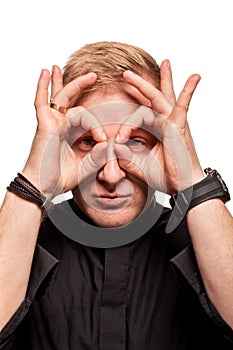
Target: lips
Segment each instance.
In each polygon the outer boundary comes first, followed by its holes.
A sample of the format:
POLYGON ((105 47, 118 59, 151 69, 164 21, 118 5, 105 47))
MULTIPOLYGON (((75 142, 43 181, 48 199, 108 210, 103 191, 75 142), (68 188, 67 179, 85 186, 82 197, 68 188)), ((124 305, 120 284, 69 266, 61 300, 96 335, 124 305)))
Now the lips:
POLYGON ((100 206, 105 208, 106 209, 111 209, 118 208, 127 204, 129 201, 131 197, 131 194, 127 195, 106 194, 105 194, 100 194, 102 195, 94 196, 96 201, 100 206))

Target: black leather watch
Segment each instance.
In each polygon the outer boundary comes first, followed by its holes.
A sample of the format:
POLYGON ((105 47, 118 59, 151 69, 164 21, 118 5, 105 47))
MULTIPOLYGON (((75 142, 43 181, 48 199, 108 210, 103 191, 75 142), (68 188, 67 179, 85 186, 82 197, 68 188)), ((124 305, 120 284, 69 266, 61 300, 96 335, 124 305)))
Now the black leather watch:
POLYGON ((205 168, 206 178, 197 183, 190 187, 176 194, 171 196, 170 200, 170 204, 173 209, 173 216, 175 220, 181 221, 184 217, 187 211, 192 208, 201 203, 210 199, 219 198, 225 203, 230 200, 230 194, 226 185, 219 173, 217 171, 210 168, 205 168))

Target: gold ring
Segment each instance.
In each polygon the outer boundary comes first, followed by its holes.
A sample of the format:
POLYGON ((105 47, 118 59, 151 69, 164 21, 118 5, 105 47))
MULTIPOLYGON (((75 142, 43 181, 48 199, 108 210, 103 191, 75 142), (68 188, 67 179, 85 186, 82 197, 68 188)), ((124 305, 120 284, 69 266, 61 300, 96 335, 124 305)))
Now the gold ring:
POLYGON ((57 104, 53 102, 50 102, 50 108, 52 108, 60 112, 61 113, 65 114, 67 112, 67 108, 60 106, 57 104))

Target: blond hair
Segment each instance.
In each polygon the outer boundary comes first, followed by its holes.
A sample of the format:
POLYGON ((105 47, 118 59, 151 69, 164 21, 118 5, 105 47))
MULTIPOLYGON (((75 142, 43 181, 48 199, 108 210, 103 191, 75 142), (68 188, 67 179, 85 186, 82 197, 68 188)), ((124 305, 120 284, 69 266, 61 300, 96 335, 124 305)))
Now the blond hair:
POLYGON ((95 72, 97 75, 97 80, 93 86, 87 89, 84 92, 94 91, 101 88, 104 89, 110 86, 119 86, 125 83, 124 82, 122 75, 125 70, 130 70, 148 79, 157 87, 159 87, 160 77, 160 70, 159 66, 153 57, 141 48, 124 43, 109 41, 96 42, 98 43, 87 44, 71 55, 68 60, 63 70, 63 80, 65 85, 76 78, 90 72, 95 72))

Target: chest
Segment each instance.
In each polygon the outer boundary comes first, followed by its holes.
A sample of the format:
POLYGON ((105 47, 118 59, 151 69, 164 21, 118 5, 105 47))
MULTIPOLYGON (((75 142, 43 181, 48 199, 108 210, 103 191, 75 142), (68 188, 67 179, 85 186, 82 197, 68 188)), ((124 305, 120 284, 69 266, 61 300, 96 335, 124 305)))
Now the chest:
POLYGON ((193 321, 191 323, 189 316, 195 308, 190 295, 190 289, 182 284, 172 267, 166 247, 162 243, 153 249, 149 244, 139 247, 127 246, 119 248, 109 249, 94 254, 90 251, 80 252, 73 252, 63 258, 52 276, 46 281, 43 291, 34 303, 30 311, 33 339, 38 339, 38 332, 40 332, 40 348, 50 349, 47 342, 52 343, 53 348, 65 350, 71 349, 106 350, 125 350, 154 349, 154 344, 158 343, 161 349, 170 349, 170 343, 182 343, 184 334, 188 334, 193 321))

